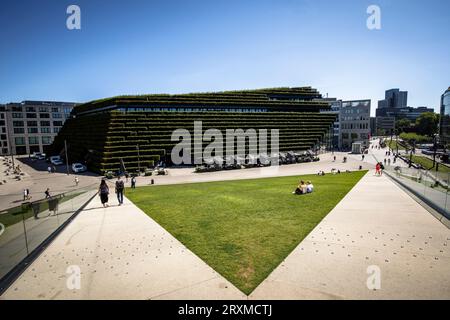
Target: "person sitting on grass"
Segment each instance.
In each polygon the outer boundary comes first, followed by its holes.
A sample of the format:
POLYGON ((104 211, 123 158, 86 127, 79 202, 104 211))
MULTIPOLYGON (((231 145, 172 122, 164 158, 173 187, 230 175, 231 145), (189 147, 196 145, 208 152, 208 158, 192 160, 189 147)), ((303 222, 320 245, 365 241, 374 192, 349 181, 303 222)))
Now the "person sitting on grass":
POLYGON ((314 189, 314 187, 311 181, 308 181, 306 185, 306 189, 307 193, 312 193, 314 189))
POLYGON ((302 179, 299 184, 295 190, 295 191, 291 192, 294 194, 300 195, 302 194, 306 194, 307 190, 307 187, 304 181, 302 179))

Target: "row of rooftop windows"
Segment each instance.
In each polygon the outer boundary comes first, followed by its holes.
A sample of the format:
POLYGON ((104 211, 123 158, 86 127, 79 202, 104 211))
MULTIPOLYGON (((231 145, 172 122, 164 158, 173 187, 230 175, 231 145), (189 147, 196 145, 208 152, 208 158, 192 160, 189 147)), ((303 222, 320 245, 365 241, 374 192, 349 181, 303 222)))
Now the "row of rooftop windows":
MULTIPOLYGON (((23 112, 25 108, 25 112, 35 113, 36 112, 52 112, 57 113, 61 112, 69 115, 72 110, 72 108, 66 107, 35 107, 29 106, 25 107, 21 106, 12 106, 11 109, 12 112, 23 112)), ((5 107, 1 107, 4 109, 0 111, 5 111, 5 107)))
MULTIPOLYGON (((52 132, 52 128, 48 127, 43 127, 39 128, 35 127, 28 127, 27 130, 27 132, 31 134, 44 133, 59 133, 59 132, 61 128, 59 127, 54 127, 52 132)), ((14 135, 15 134, 24 134, 25 132, 25 128, 21 127, 17 128, 13 128, 14 135)))
MULTIPOLYGON (((12 112, 12 118, 18 119, 23 118, 37 118, 38 114, 36 113, 27 113, 26 112, 25 117, 23 113, 12 112)), ((63 118, 67 118, 71 115, 67 114, 57 113, 53 113, 51 114, 52 118, 62 119, 63 118)), ((39 118, 50 118, 50 113, 39 113, 39 118)))
POLYGON ((261 112, 268 112, 268 109, 264 108, 194 108, 187 107, 181 108, 173 108, 175 107, 167 108, 150 108, 130 107, 125 108, 119 108, 116 110, 123 112, 160 112, 164 111, 173 112, 202 112, 209 111, 232 112, 250 112, 254 113, 261 112))
MULTIPOLYGON (((63 126, 63 121, 39 121, 41 122, 35 121, 26 121, 27 126, 30 127, 37 127, 39 122, 40 126, 47 127, 51 125, 52 122, 53 126, 63 126)), ((13 127, 24 127, 25 125, 25 121, 13 121, 13 127)))
POLYGON ((369 129, 369 124, 367 123, 345 123, 341 124, 341 129, 369 129))
MULTIPOLYGON (((50 136, 42 136, 40 140, 38 136, 32 136, 30 137, 28 137, 28 143, 31 145, 37 145, 39 144, 39 140, 43 141, 42 142, 42 144, 47 145, 52 143, 52 137, 50 136)), ((26 138, 24 137, 15 137, 14 140, 16 146, 22 146, 26 145, 26 138)))

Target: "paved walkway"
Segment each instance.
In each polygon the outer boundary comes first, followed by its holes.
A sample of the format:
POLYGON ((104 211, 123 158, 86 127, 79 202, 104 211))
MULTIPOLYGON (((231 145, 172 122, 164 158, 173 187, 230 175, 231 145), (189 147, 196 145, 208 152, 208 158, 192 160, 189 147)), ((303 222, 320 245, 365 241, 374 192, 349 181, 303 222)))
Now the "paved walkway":
POLYGON ((1 299, 242 299, 246 296, 207 265, 144 213, 126 199, 124 206, 114 206, 104 209, 97 198, 73 221, 2 296, 1 299), (78 266, 81 272, 79 290, 67 286, 67 282, 74 278, 76 269, 67 269, 71 266, 78 266))
POLYGON ((250 299, 450 299, 450 231, 388 178, 375 176, 372 170, 367 174, 259 287, 251 294, 250 299), (367 269, 371 265, 379 266, 381 273, 381 290, 369 290, 366 283, 369 276, 367 269))
POLYGON ((24 174, 21 181, 17 181, 10 176, 6 177, 4 173, 6 166, 4 162, 0 159, 0 180, 7 180, 6 184, 0 186, 0 211, 21 205, 23 201, 23 189, 28 188, 33 201, 44 199, 45 197, 44 191, 49 188, 52 195, 63 193, 82 188, 85 188, 97 185, 101 177, 92 173, 71 174, 67 176, 66 165, 58 166, 56 173, 49 174, 46 169, 49 164, 44 160, 40 160, 33 162, 27 157, 15 157, 15 166, 20 165, 21 169, 24 174), (79 186, 74 183, 75 176, 79 177, 79 186))
MULTIPOLYGON (((101 208, 98 197, 75 219, 5 293, 1 299, 244 299, 350 299, 425 298, 450 299, 450 231, 387 177, 375 177, 371 170, 264 282, 248 298, 213 270, 138 208, 128 201, 121 207, 101 208), (374 291, 367 288, 367 267, 377 265, 381 271, 381 289, 374 291), (82 287, 78 290, 67 289, 67 280, 74 278, 65 271, 71 265, 80 266, 82 287)), ((356 159, 348 159, 353 166, 358 163, 356 159)), ((309 167, 314 173, 319 167, 309 167)))
POLYGON ((272 177, 288 176, 310 174, 315 174, 322 170, 328 173, 334 168, 341 171, 349 170, 352 171, 359 170, 359 166, 362 166, 362 169, 371 169, 374 165, 361 161, 361 155, 352 155, 342 152, 337 152, 333 154, 329 153, 319 155, 320 161, 316 162, 292 164, 269 167, 243 169, 235 170, 224 170, 212 172, 199 173, 195 173, 193 168, 168 168, 169 175, 161 176, 137 177, 137 186, 149 185, 153 179, 156 185, 204 182, 229 180, 250 179, 272 177), (343 164, 343 157, 347 157, 348 161, 343 164), (336 155, 336 161, 332 158, 336 155))

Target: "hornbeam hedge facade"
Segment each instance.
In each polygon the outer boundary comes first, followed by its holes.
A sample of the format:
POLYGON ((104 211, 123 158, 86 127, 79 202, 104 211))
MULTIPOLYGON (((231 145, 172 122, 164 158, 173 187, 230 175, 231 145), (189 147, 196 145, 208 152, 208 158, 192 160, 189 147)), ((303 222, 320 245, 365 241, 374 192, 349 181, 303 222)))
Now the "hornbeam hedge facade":
MULTIPOLYGON (((90 170, 100 173, 119 170, 122 159, 128 171, 153 167, 160 159, 170 164, 170 155, 172 148, 179 142, 171 141, 172 132, 180 128, 189 130, 194 138, 194 121, 202 121, 203 132, 211 128, 220 130, 225 137, 225 129, 279 129, 279 151, 302 151, 311 149, 324 139, 335 120, 335 114, 319 112, 329 109, 329 105, 319 100, 322 96, 316 90, 309 87, 300 88, 281 88, 196 94, 125 96, 99 100, 76 106, 52 145, 52 153, 59 154, 64 148, 64 141, 67 140, 69 161, 86 163, 90 170)), ((211 142, 203 142, 204 147, 211 142)))

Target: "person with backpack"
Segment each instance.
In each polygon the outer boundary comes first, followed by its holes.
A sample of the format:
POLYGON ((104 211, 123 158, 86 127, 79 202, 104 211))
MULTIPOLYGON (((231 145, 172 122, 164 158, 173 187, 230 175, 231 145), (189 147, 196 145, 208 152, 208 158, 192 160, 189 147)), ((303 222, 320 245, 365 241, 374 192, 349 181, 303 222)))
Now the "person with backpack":
POLYGON ((380 163, 379 161, 376 165, 375 170, 375 175, 380 175, 380 171, 381 167, 380 168, 380 163))
POLYGON ((98 194, 99 194, 101 201, 102 204, 104 208, 108 207, 108 200, 109 192, 109 188, 105 180, 102 180, 100 185, 99 188, 98 194))
POLYGON ((115 192, 116 192, 119 204, 119 206, 123 204, 123 199, 124 187, 124 183, 121 179, 120 175, 119 175, 115 184, 115 192))

